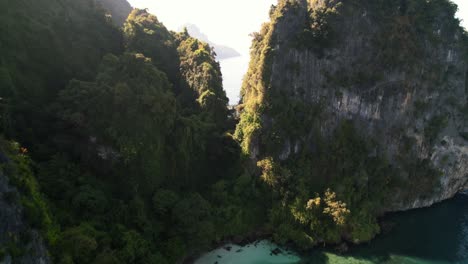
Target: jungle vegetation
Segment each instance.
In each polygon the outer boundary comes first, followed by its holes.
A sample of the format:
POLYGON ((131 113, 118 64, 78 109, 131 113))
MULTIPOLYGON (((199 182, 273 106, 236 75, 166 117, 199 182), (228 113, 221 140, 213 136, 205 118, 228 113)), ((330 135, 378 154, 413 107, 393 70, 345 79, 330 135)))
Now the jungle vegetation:
MULTIPOLYGON (((371 240, 380 231, 377 219, 385 199, 399 183, 391 176, 399 172, 390 166, 386 158, 369 155, 375 146, 373 141, 360 136, 351 122, 344 122, 327 138, 315 133, 315 153, 300 153, 285 162, 268 154, 277 152, 277 140, 286 126, 292 134, 316 127, 322 106, 309 107, 298 101, 286 101, 281 94, 268 93, 274 44, 275 24, 285 9, 294 7, 291 1, 282 0, 271 11, 272 22, 264 24, 260 32, 253 34, 252 59, 242 90, 243 109, 239 124, 234 120, 227 107, 228 100, 222 86, 222 75, 212 47, 186 33, 169 31, 154 15, 143 9, 133 9, 125 20, 121 14, 114 19, 95 0, 0 0, 0 153, 8 158, 0 160, 0 170, 20 192, 20 198, 11 200, 22 205, 30 226, 40 231, 45 240, 54 263, 67 264, 96 263, 176 263, 187 257, 208 249, 219 241, 261 231, 280 243, 294 242, 298 248, 306 250, 320 243, 338 243, 343 239, 355 243, 371 240), (266 112, 278 121, 278 126, 268 131, 262 131, 262 118, 266 112), (266 152, 252 160, 252 147, 257 137, 265 144, 266 152)), ((309 48, 319 53, 323 45, 333 45, 332 21, 340 10, 336 9, 311 12, 308 27, 297 39, 296 48, 309 48)), ((437 8, 454 9, 446 0, 425 1, 413 0, 421 6, 406 8, 417 19, 426 21, 437 8), (417 16, 411 12, 422 6, 425 13, 417 16)), ((0 246, 0 256, 8 254, 14 257, 22 254, 21 239, 12 239, 11 243, 0 246)), ((428 187, 437 175, 428 168, 409 176, 415 179, 426 176, 428 187)), ((445 120, 441 117, 432 121, 426 135, 431 139, 445 120)), ((399 62, 390 46, 384 56, 394 59, 389 65, 399 62)), ((391 1, 369 1, 380 8, 391 1)), ((408 162, 411 167, 426 168, 426 164, 408 162)))

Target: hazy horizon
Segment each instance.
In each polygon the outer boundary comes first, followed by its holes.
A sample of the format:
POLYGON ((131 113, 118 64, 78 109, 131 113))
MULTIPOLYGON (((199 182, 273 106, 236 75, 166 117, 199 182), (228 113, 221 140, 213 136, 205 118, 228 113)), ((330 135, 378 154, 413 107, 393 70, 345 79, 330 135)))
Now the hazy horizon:
POLYGON ((272 4, 276 4, 277 0, 240 0, 236 1, 216 0, 201 0, 197 1, 183 0, 129 0, 131 5, 138 8, 148 8, 151 13, 157 16, 160 21, 170 30, 178 31, 180 27, 187 23, 195 24, 212 42, 234 48, 240 53, 244 55, 248 55, 251 42, 249 34, 254 32, 259 31, 261 24, 268 21, 268 16, 269 10, 272 4))
MULTIPOLYGON (((157 16, 160 21, 169 29, 175 31, 179 31, 180 27, 187 23, 195 24, 212 42, 231 47, 235 49, 243 55, 248 55, 251 42, 250 33, 259 31, 261 24, 269 20, 268 15, 270 6, 277 3, 277 0, 240 0, 236 1, 218 0, 201 0, 197 1, 185 0, 128 0, 133 7, 140 8, 148 8, 150 12, 157 16)), ((457 15, 462 21, 463 25, 468 28, 468 0, 453 0, 459 7, 459 11, 457 15)))

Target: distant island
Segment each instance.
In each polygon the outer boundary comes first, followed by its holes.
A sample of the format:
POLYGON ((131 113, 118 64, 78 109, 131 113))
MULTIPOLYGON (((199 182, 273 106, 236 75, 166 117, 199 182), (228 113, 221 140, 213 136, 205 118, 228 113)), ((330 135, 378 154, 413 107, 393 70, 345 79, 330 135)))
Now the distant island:
POLYGON ((203 33, 197 25, 193 24, 187 23, 180 29, 186 28, 189 34, 193 37, 201 40, 207 43, 211 46, 215 48, 214 49, 217 55, 217 59, 221 60, 240 56, 241 54, 233 48, 227 46, 214 43, 209 40, 208 36, 203 33))
MULTIPOLYGON (((326 0, 279 0, 269 10, 269 20, 253 33, 250 55, 219 62, 218 60, 240 55, 235 50, 214 44, 195 25, 188 25, 180 32, 171 31, 150 10, 134 8, 125 0, 0 0, 0 216, 0 264, 111 264, 228 263, 232 257, 236 263, 296 263, 271 258, 296 251, 301 263, 330 263, 468 263, 468 197, 463 196, 443 205, 431 207, 468 189, 468 34, 456 18, 457 6, 450 0, 326 0), (237 107, 230 107, 226 86, 240 90, 237 107), (425 207, 433 208, 396 217, 391 213, 425 207), (204 259, 202 253, 218 247, 204 259)), ((171 11, 179 26, 187 21, 180 10, 171 11)), ((237 41, 225 27, 228 38, 237 41)))

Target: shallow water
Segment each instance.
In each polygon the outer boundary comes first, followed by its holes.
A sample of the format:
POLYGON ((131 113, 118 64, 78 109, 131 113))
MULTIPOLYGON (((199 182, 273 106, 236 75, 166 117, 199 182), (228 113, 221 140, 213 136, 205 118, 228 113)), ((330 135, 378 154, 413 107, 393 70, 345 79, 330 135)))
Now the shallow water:
POLYGON ((329 264, 372 264, 376 263, 395 264, 468 264, 468 195, 459 195, 453 199, 432 207, 395 214, 386 217, 385 222, 391 222, 394 226, 391 231, 378 237, 370 243, 352 248, 346 255, 340 255, 324 250, 315 250, 308 255, 300 257, 294 254, 282 254, 275 256, 269 253, 278 246, 266 241, 261 241, 256 248, 253 244, 243 247, 235 246, 229 251, 223 248, 207 253, 194 263, 199 264, 259 264, 287 264, 298 263, 329 264), (235 252, 240 249, 240 252, 235 252))
POLYGON ((296 254, 289 254, 286 252, 276 255, 271 254, 271 251, 277 248, 278 246, 268 241, 263 240, 258 242, 241 247, 236 245, 228 244, 223 247, 206 254, 196 261, 195 264, 212 264, 216 263, 221 264, 239 264, 243 263, 248 264, 276 264, 297 263, 301 260, 296 254), (229 250, 225 249, 228 247, 233 247, 229 250))

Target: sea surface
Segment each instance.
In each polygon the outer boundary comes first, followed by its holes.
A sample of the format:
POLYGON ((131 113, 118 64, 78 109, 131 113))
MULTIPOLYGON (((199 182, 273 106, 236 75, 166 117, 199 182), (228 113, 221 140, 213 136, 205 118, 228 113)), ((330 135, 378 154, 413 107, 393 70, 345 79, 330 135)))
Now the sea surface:
POLYGON ((244 76, 248 69, 249 59, 249 55, 242 55, 240 56, 219 61, 220 63, 221 69, 223 76, 223 86, 229 99, 229 104, 234 105, 238 104, 240 96, 240 90, 242 85, 242 81, 244 76))
POLYGON ((206 254, 196 261, 195 264, 286 264, 301 263, 324 264, 372 264, 376 263, 391 264, 468 264, 468 195, 460 194, 454 198, 429 208, 419 209, 387 216, 382 220, 392 226, 391 230, 379 236, 368 244, 352 247, 346 255, 340 255, 330 250, 317 249, 306 255, 301 256, 283 249, 283 253, 276 255, 270 253, 279 246, 267 241, 260 241, 243 247, 232 245, 227 245, 206 254), (232 247, 228 251, 225 247, 232 247))

